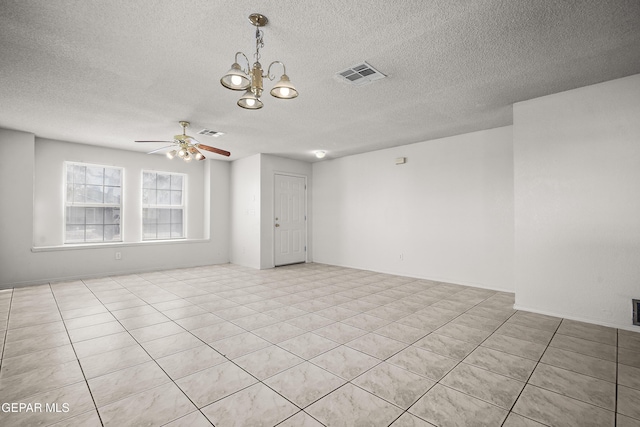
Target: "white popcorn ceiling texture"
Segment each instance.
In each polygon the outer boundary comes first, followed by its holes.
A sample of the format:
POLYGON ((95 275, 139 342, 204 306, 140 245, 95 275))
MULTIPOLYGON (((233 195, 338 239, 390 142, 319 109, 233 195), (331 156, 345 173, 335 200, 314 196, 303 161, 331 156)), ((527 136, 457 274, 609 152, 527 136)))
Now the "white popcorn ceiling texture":
MULTIPOLYGON (((180 131, 178 120, 192 121, 191 136, 204 128, 225 132, 221 138, 198 136, 201 142, 232 151, 231 161, 260 152, 313 161, 312 150, 327 150, 327 159, 511 124, 513 103, 630 75, 640 73, 640 0, 481 0, 259 1, 183 0, 163 1, 3 0, 0 4, 0 127, 30 132, 40 137, 144 152, 162 146, 134 144, 135 139, 169 139, 180 131), (283 61, 301 96, 291 101, 279 100, 267 94, 274 82, 265 81, 264 109, 248 112, 235 105, 242 93, 223 89, 218 80, 229 68, 237 51, 253 54, 255 30, 246 17, 253 12, 265 14, 271 22, 264 29, 263 67, 275 60, 283 61), (368 85, 356 88, 338 80, 334 73, 365 61, 389 77, 368 85)), ((275 67, 278 79, 282 68, 275 67)))

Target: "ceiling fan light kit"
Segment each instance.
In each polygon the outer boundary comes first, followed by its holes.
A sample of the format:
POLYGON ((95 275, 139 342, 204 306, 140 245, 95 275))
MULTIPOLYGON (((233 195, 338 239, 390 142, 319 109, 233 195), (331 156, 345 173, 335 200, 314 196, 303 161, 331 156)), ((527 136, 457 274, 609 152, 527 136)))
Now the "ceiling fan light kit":
POLYGON ((263 107, 263 103, 260 98, 263 92, 263 79, 266 78, 273 81, 276 77, 271 74, 271 67, 276 64, 283 66, 283 73, 280 79, 269 93, 273 96, 280 99, 291 99, 298 96, 298 91, 292 83, 286 73, 286 67, 281 61, 273 61, 267 69, 267 73, 263 75, 263 69, 260 63, 260 48, 264 47, 263 36, 263 32, 259 29, 268 23, 267 16, 255 13, 249 16, 249 20, 256 28, 256 50, 254 55, 255 61, 252 67, 247 57, 243 52, 237 52, 235 56, 235 60, 230 69, 220 80, 221 84, 227 89, 247 92, 238 100, 237 105, 245 109, 256 110, 263 107), (240 56, 244 57, 247 67, 242 69, 238 61, 240 56))
POLYGON ((186 128, 191 124, 187 121, 181 121, 178 123, 182 126, 183 130, 182 134, 174 135, 174 141, 143 141, 139 140, 134 142, 140 143, 155 142, 153 143, 164 142, 174 144, 146 153, 151 154, 171 147, 178 146, 167 152, 166 156, 170 159, 177 157, 182 159, 186 162, 190 162, 193 160, 204 160, 205 156, 200 151, 200 149, 216 153, 225 156, 230 156, 230 152, 206 145, 201 143, 194 138, 186 134, 186 128))

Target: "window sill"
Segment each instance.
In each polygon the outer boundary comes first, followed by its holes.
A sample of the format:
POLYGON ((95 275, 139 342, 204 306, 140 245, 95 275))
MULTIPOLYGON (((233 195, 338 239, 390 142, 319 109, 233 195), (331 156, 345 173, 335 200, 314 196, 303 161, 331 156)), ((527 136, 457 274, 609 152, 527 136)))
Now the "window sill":
POLYGON ((34 253, 41 252, 66 251, 94 249, 117 248, 128 247, 139 247, 163 245, 186 244, 208 243, 211 239, 175 239, 173 240, 159 240, 136 242, 122 242, 106 243, 68 244, 56 246, 48 246, 32 247, 30 251, 34 253))

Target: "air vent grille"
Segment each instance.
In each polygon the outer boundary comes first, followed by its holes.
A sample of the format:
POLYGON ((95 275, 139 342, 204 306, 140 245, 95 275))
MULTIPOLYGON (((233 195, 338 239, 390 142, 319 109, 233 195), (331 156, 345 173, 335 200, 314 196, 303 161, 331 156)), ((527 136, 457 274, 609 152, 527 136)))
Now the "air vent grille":
POLYGON ((220 132, 208 129, 203 129, 197 133, 200 135, 203 135, 213 137, 218 137, 225 134, 222 132, 220 132))
POLYGON ((352 85, 359 86, 365 85, 381 79, 387 77, 367 63, 362 63, 351 67, 341 71, 336 74, 337 78, 352 85))

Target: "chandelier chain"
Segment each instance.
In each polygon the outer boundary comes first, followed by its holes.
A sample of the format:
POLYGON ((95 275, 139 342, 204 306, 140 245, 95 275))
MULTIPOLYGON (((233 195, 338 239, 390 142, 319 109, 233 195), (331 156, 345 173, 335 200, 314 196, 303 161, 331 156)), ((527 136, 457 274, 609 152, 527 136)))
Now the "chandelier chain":
POLYGON ((260 56, 259 50, 264 47, 263 36, 263 32, 258 28, 256 28, 256 52, 254 55, 257 62, 259 62, 260 56))

